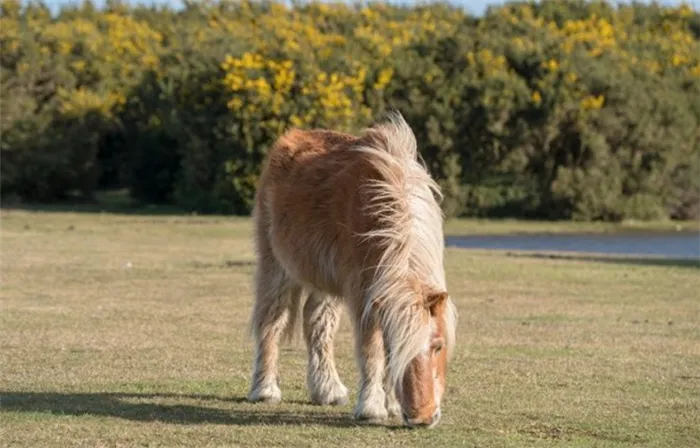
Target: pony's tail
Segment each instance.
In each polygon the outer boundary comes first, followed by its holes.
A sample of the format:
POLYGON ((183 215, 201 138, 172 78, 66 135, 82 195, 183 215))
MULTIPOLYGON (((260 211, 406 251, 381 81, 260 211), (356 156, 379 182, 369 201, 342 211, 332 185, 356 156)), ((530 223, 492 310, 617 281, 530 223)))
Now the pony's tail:
MULTIPOLYGON (((277 307, 282 307, 275 312, 283 312, 287 313, 287 317, 282 323, 281 335, 280 342, 291 344, 297 341, 303 325, 303 308, 310 293, 302 289, 297 291, 285 291, 279 301, 272 306, 277 307)), ((254 306, 248 328, 250 336, 256 338, 262 337, 265 332, 271 330, 265 328, 262 323, 264 319, 264 315, 269 312, 269 307, 256 302, 254 306)))
POLYGON ((303 325, 303 309, 309 295, 307 291, 302 290, 301 293, 293 295, 289 298, 288 305, 289 316, 284 330, 282 336, 283 343, 292 344, 300 339, 301 332, 303 325))
POLYGON ((418 149, 416 137, 412 129, 400 112, 396 111, 388 111, 385 116, 370 127, 366 129, 357 146, 352 149, 365 153, 371 159, 374 166, 380 173, 382 180, 381 185, 374 185, 378 200, 380 195, 393 197, 395 200, 412 198, 418 200, 437 201, 438 206, 444 200, 443 194, 438 184, 431 176, 426 163, 418 149), (433 198, 426 196, 415 191, 415 186, 426 186, 433 198))
POLYGON ((416 161, 420 156, 417 149, 417 142, 413 131, 400 112, 396 111, 389 111, 371 127, 365 130, 365 134, 364 138, 369 140, 370 144, 368 145, 389 155, 406 169, 416 161))

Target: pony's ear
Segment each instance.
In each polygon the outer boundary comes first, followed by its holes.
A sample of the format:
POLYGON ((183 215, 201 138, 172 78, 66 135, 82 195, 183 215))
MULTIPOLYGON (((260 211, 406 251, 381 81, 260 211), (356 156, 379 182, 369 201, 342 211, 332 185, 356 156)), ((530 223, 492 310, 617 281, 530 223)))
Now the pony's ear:
POLYGON ((426 295, 424 304, 425 308, 431 311, 431 313, 436 310, 438 306, 442 305, 448 297, 447 291, 429 291, 426 295))

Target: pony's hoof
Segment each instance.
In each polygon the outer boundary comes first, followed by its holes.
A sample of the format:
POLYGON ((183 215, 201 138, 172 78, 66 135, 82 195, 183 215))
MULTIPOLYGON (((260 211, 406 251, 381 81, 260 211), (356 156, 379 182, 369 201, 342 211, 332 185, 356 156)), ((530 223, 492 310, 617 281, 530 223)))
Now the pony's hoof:
POLYGON ((359 421, 370 422, 379 422, 388 419, 388 414, 384 406, 380 406, 372 407, 366 406, 363 408, 359 408, 355 410, 354 414, 354 418, 359 421))
POLYGON ((328 404, 332 406, 343 406, 348 404, 349 400, 347 394, 336 397, 332 400, 328 404))
POLYGON ((343 406, 349 403, 348 396, 340 396, 330 399, 312 399, 312 402, 317 405, 324 406, 343 406))
POLYGON ((382 413, 368 413, 364 412, 362 413, 355 413, 354 417, 357 421, 371 423, 377 423, 387 420, 388 416, 386 412, 382 413))
POLYGON ((350 402, 350 400, 348 400, 348 395, 347 393, 344 395, 339 395, 331 400, 329 400, 327 404, 330 406, 344 406, 350 402))
POLYGON ((248 401, 255 403, 259 403, 276 404, 281 402, 282 398, 281 392, 279 388, 274 386, 265 386, 254 390, 249 393, 248 397, 248 401))
POLYGON ((401 415, 401 408, 399 403, 395 399, 393 400, 389 400, 386 404, 387 412, 390 417, 397 417, 401 415))
POLYGON ((249 397, 249 401, 253 403, 273 404, 277 404, 281 403, 281 398, 279 397, 249 397))
POLYGON ((324 396, 316 395, 312 396, 312 403, 319 405, 342 406, 349 403, 347 388, 343 387, 338 390, 334 392, 323 395, 324 396))

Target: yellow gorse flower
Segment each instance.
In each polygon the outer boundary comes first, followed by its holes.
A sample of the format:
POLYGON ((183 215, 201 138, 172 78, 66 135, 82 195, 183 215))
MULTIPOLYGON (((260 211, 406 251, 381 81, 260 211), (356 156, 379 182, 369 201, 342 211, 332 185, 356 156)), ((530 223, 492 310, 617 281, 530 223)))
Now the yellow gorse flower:
POLYGON ((587 96, 581 100, 580 105, 585 110, 594 110, 602 108, 605 98, 601 94, 597 96, 587 96))
POLYGON ((549 71, 554 72, 558 70, 559 68, 559 62, 553 59, 543 64, 549 71))
POLYGON ((541 103, 542 99, 541 95, 539 91, 535 91, 531 94, 531 98, 532 102, 536 105, 538 105, 541 103))
POLYGON ((374 85, 375 90, 382 90, 388 85, 392 78, 393 74, 393 68, 387 68, 380 71, 375 84, 374 85))
POLYGON ((110 92, 105 95, 101 95, 96 92, 86 88, 82 87, 74 91, 69 91, 60 87, 57 92, 60 102, 59 110, 63 116, 76 118, 82 116, 89 112, 96 112, 102 114, 107 117, 111 117, 115 109, 125 104, 126 100, 123 94, 116 92, 110 92))

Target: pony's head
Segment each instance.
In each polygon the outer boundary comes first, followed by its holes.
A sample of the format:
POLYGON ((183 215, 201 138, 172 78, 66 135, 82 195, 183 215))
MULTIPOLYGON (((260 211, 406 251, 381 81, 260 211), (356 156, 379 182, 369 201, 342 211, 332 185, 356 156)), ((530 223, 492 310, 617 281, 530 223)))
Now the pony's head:
POLYGON ((447 351, 446 346, 449 339, 446 326, 448 322, 448 293, 444 291, 427 290, 420 293, 418 307, 421 314, 421 323, 426 332, 421 332, 425 338, 418 354, 409 361, 400 379, 396 384, 396 394, 401 407, 404 422, 410 427, 432 427, 437 424, 441 416, 441 400, 445 390, 447 363, 447 351))

